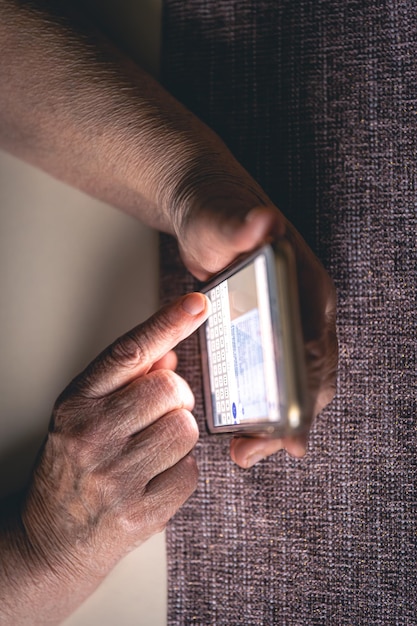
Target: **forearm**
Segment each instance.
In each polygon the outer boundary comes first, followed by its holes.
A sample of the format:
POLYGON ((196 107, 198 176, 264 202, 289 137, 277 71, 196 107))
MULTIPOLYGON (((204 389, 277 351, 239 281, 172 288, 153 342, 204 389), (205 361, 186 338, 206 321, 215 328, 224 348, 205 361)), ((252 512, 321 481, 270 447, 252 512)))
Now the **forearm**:
MULTIPOLYGON (((40 606, 45 603, 49 606, 53 595, 50 583, 50 572, 36 564, 37 559, 29 547, 28 539, 20 516, 18 503, 2 501, 0 505, 2 515, 0 521, 0 624, 10 626, 16 624, 36 624, 47 617, 44 610, 40 611, 40 606)), ((60 611, 52 617, 50 609, 48 610, 49 616, 44 623, 57 623, 62 615, 60 611)))
MULTIPOLYGON (((150 225, 169 232, 175 233, 175 212, 186 210, 187 198, 197 187, 201 195, 225 178, 240 181, 247 176, 215 134, 186 110, 154 80, 118 51, 83 18, 70 12, 65 2, 18 2, 14 0, 0 0, 0 145, 16 155, 40 167, 60 179, 137 216, 150 225)), ((255 194, 263 195, 257 188, 255 194)))
POLYGON ((1 517, 0 522, 0 624, 6 626, 26 626, 58 624, 88 597, 103 579, 99 574, 86 576, 81 565, 74 559, 73 563, 64 562, 57 552, 55 560, 45 556, 47 541, 43 547, 33 538, 22 520, 18 503, 11 503, 0 502, 1 517))

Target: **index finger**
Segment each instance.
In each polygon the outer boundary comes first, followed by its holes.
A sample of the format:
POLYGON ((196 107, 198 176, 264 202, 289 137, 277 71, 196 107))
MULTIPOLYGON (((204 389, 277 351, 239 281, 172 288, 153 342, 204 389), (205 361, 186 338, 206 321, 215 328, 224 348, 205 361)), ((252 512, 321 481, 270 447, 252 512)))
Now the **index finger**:
POLYGON ((112 393, 128 384, 134 379, 147 373, 155 363, 161 359, 179 343, 193 333, 207 318, 209 311, 209 301, 203 294, 195 292, 184 296, 161 309, 146 321, 119 338, 98 356, 76 380, 78 391, 91 398, 99 398, 112 393))

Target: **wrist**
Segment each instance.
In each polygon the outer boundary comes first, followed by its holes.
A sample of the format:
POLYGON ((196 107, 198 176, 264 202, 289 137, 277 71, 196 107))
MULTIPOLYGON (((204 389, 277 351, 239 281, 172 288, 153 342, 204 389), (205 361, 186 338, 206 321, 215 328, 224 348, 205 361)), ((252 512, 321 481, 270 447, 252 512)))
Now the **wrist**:
POLYGON ((108 560, 106 570, 96 555, 91 542, 88 547, 84 542, 82 548, 76 546, 70 551, 64 540, 66 532, 62 529, 61 541, 34 509, 28 511, 24 497, 20 496, 8 502, 2 502, 1 510, 5 512, 0 521, 0 623, 7 625, 17 624, 21 626, 38 624, 42 626, 59 623, 84 601, 96 588, 111 568, 108 560))
POLYGON ((252 209, 262 206, 272 206, 271 202, 263 190, 236 160, 218 136, 198 120, 193 120, 188 137, 181 139, 176 150, 177 157, 167 171, 158 196, 158 203, 167 221, 169 233, 175 235, 180 242, 184 240, 190 222, 196 217, 204 215, 215 219, 242 221, 252 209))

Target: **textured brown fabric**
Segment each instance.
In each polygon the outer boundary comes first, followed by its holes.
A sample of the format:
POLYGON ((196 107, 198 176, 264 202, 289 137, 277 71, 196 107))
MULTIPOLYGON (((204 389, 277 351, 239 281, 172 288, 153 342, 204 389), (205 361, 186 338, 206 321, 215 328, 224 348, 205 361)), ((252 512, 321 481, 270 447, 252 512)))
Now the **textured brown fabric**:
MULTIPOLYGON (((196 453, 200 469, 200 487, 168 527, 169 625, 200 625, 417 624, 416 588, 417 512, 416 327, 417 11, 413 0, 269 0, 210 0, 164 0, 163 78, 168 88, 222 136, 229 147, 306 237, 334 279, 338 290, 338 329, 340 344, 340 368, 337 398, 314 423, 307 458, 298 462, 281 453, 244 472, 230 462, 227 443, 205 435, 197 342, 190 340, 180 349, 181 369, 197 395, 196 411, 202 434, 196 453)), ((164 236, 161 247, 162 293, 166 300, 195 286, 178 261, 174 243, 164 236)))

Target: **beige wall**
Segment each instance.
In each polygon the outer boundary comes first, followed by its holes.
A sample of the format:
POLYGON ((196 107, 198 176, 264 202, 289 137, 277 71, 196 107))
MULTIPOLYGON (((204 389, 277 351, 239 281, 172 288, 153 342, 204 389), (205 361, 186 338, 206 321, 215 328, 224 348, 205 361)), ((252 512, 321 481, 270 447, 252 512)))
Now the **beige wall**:
MULTIPOLYGON (((4 494, 19 487, 27 476, 39 445, 46 431, 52 404, 60 391, 82 367, 113 339, 151 314, 158 306, 157 236, 133 219, 54 180, 45 174, 5 154, 0 152, 0 346, 0 492, 4 494)), ((122 561, 96 593, 66 622, 67 626, 108 625, 163 626, 166 622, 166 567, 163 535, 158 535, 122 561)), ((136 2, 100 2, 89 0, 93 11, 103 11, 99 19, 113 26, 119 39, 126 41, 126 47, 155 74, 158 64, 160 0, 136 2)))

